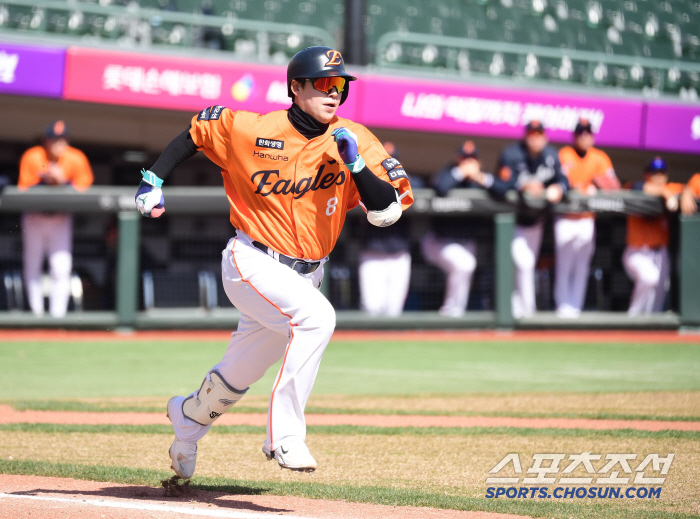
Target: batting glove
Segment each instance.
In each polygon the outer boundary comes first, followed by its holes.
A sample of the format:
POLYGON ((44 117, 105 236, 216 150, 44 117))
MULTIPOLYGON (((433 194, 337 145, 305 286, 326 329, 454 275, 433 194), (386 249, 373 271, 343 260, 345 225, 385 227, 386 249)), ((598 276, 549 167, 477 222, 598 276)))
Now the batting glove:
POLYGON ((358 136, 346 128, 342 127, 334 130, 332 134, 337 145, 339 154, 345 164, 352 173, 357 173, 365 167, 365 163, 358 151, 358 136))
POLYGON ((162 186, 163 180, 158 177, 152 172, 144 169, 141 172, 143 178, 135 197, 135 201, 137 209, 143 216, 157 218, 161 216, 164 212, 164 198, 160 187, 162 186))

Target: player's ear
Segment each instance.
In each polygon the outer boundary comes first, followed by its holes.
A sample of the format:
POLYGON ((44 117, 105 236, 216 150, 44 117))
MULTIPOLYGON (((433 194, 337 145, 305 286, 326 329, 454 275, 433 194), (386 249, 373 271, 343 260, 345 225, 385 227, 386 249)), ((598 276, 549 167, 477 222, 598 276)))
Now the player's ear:
POLYGON ((301 87, 302 89, 300 82, 295 79, 293 79, 290 86, 291 88, 292 93, 296 96, 300 95, 301 87))

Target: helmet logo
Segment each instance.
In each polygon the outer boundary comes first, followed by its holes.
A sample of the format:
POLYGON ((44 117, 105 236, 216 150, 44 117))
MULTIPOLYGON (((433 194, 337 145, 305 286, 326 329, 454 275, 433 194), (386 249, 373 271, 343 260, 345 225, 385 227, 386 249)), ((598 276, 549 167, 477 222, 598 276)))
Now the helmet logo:
POLYGON ((330 50, 326 52, 326 56, 330 59, 324 66, 336 66, 342 64, 342 56, 340 52, 335 50, 330 50))

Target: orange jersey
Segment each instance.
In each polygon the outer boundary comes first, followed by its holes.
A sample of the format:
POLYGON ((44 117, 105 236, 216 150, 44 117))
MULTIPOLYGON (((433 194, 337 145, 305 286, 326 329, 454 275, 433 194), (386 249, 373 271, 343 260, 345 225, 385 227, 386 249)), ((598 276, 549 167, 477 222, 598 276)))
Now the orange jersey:
MULTIPOLYGON (((572 146, 566 146, 559 150, 559 156, 563 171, 567 175, 570 187, 584 194, 586 194, 594 179, 598 177, 610 176, 615 177, 615 173, 610 159, 606 153, 596 148, 590 148, 584 157, 580 157, 572 146)), ((585 212, 566 216, 578 218, 583 217, 593 217, 593 213, 585 212)))
MULTIPOLYGON (((93 173, 88 160, 84 153, 73 147, 67 145, 56 164, 62 169, 68 183, 80 190, 85 189, 93 183, 93 173)), ((42 174, 46 173, 49 167, 49 162, 44 146, 35 146, 25 151, 20 160, 20 169, 18 183, 18 187, 26 189, 42 182, 42 174)))
MULTIPOLYGON (((641 247, 660 248, 668 245, 669 241, 669 219, 667 215, 656 217, 628 216, 627 220, 627 245, 633 247, 641 247)), ((683 189, 683 184, 675 183, 667 183, 664 190, 670 194, 680 194, 683 189)))
POLYGON ((700 198, 700 173, 697 173, 692 176, 687 185, 687 186, 692 193, 695 198, 700 198))
POLYGON ((345 127, 357 135, 359 151, 367 166, 376 176, 392 184, 404 198, 400 201, 404 210, 414 202, 407 175, 386 152, 374 135, 363 126, 346 119, 334 117, 324 135, 308 140, 289 123, 286 110, 272 112, 265 115, 215 106, 202 111, 192 119, 190 134, 198 149, 221 168, 225 189, 230 205, 230 220, 234 227, 278 252, 289 256, 313 260, 323 259, 331 252, 342 229, 347 211, 357 206, 360 198, 350 172, 342 161, 331 133, 336 128, 345 127))

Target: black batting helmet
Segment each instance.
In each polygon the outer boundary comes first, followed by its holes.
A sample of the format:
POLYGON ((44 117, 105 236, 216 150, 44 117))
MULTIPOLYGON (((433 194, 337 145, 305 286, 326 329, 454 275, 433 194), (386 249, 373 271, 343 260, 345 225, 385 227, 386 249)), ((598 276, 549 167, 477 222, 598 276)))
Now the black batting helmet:
POLYGON ((293 79, 307 79, 327 77, 342 77, 346 79, 346 85, 341 95, 340 105, 342 105, 347 98, 349 91, 349 81, 355 81, 357 78, 347 73, 344 67, 344 61, 340 52, 329 47, 319 46, 309 47, 295 54, 290 61, 287 70, 287 79, 288 95, 293 98, 291 87, 291 83, 293 79))

